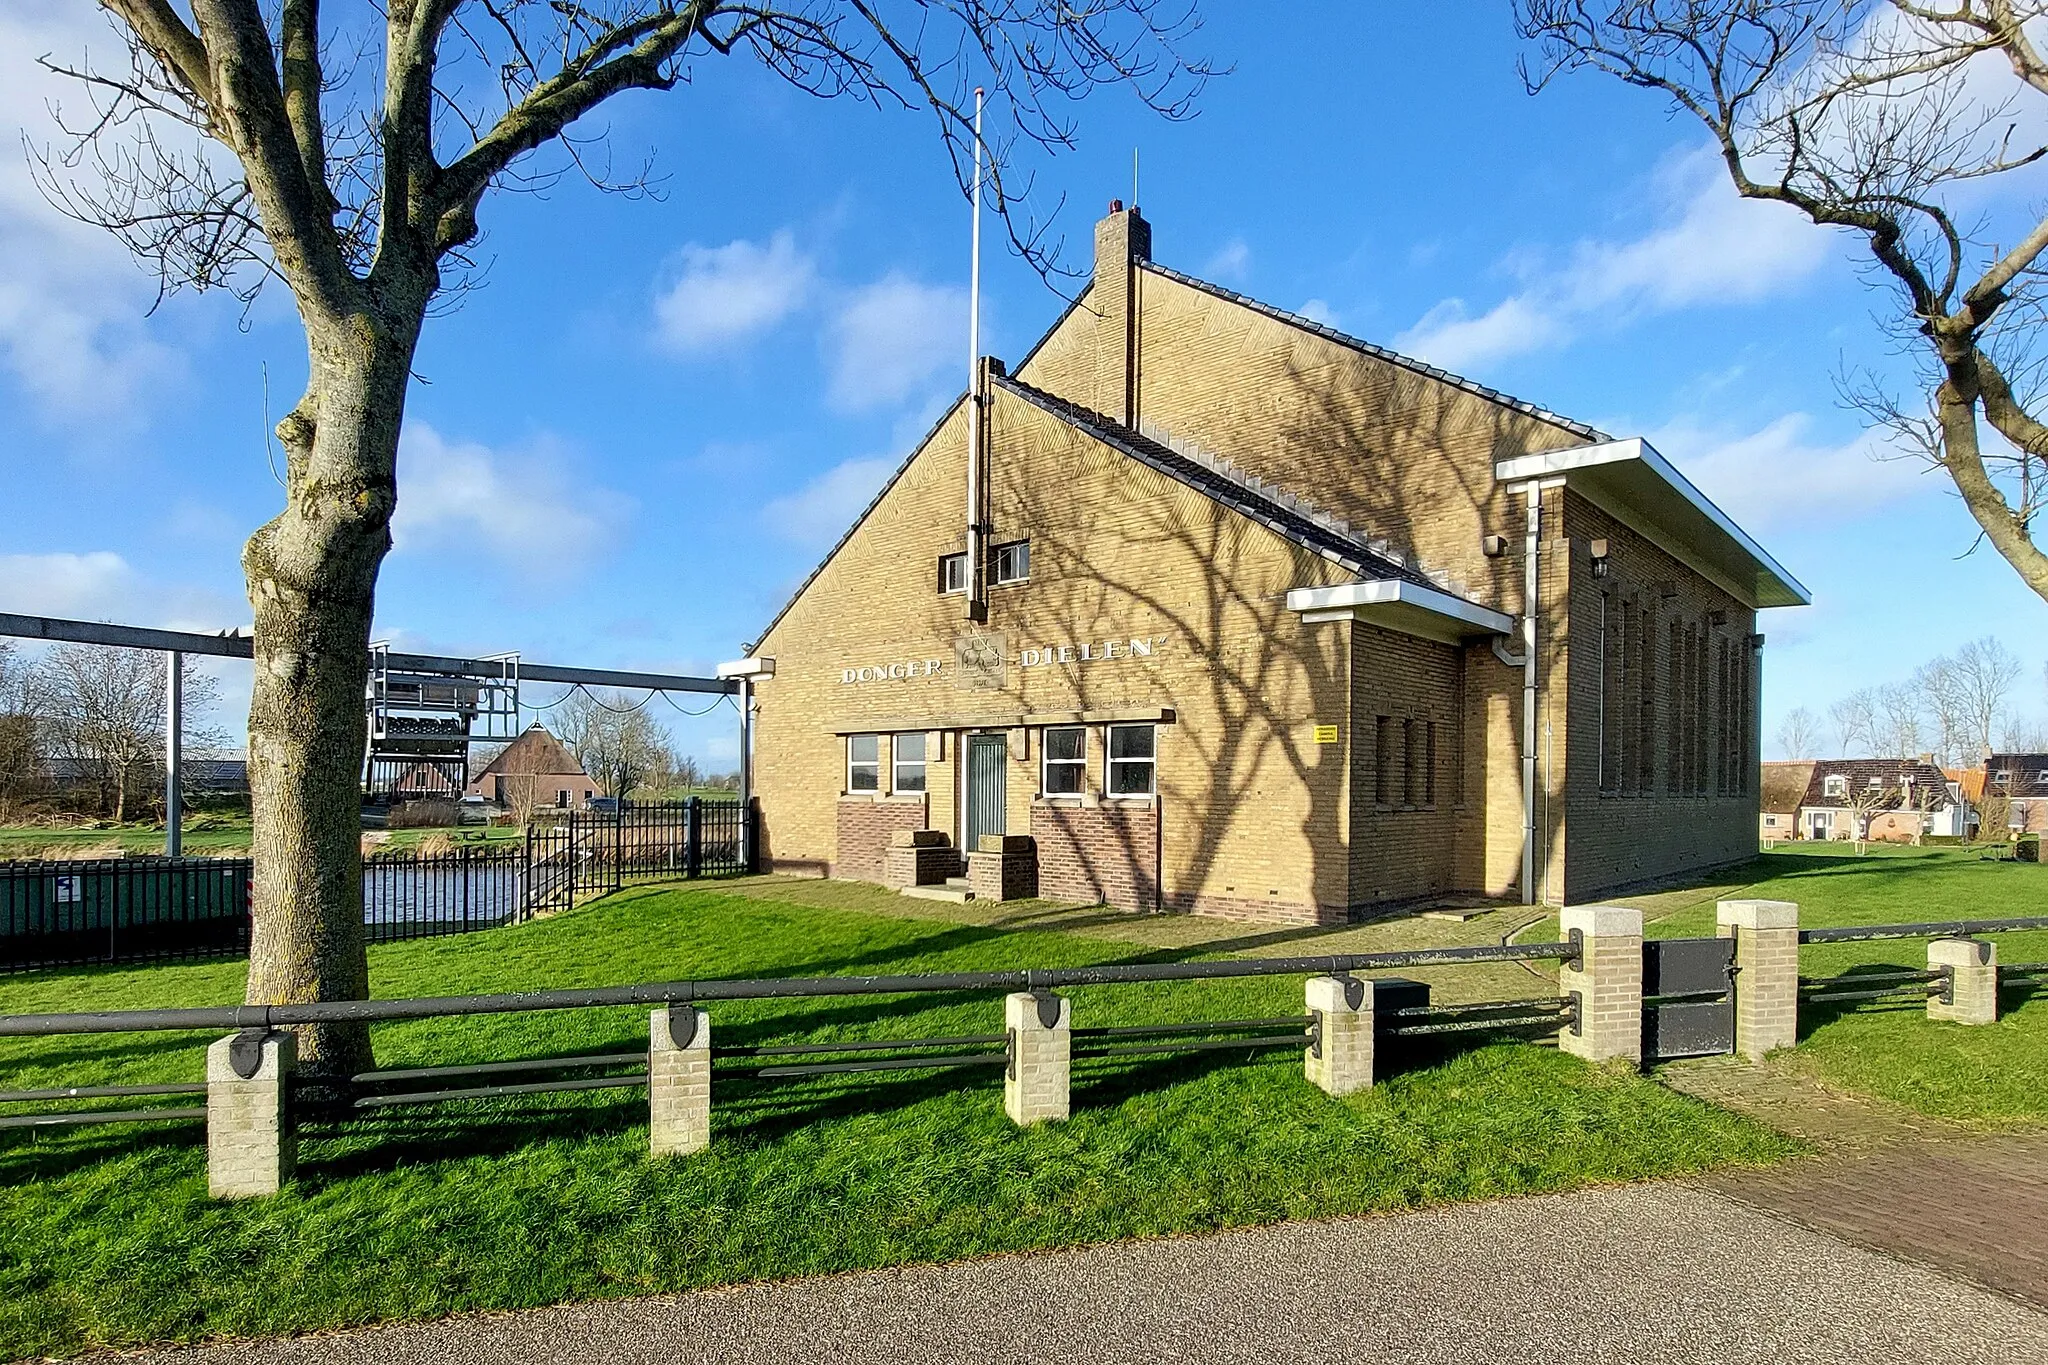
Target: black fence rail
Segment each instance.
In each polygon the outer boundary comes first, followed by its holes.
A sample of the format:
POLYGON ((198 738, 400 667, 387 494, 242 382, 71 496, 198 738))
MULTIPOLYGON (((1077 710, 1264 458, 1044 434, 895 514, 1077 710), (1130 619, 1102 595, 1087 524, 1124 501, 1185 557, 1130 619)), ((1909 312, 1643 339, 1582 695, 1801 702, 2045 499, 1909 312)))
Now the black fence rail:
POLYGON ((528 828, 528 849, 532 872, 532 903, 536 908, 567 909, 584 896, 608 894, 634 882, 742 874, 750 870, 755 806, 738 800, 693 797, 673 802, 627 803, 612 809, 537 812, 528 828))
MULTIPOLYGON (((249 1039, 276 1027, 340 1021, 367 1022, 625 1006, 687 1007, 713 1001, 1007 992, 1156 982, 1327 975, 1504 962, 1577 962, 1582 946, 1577 937, 1553 943, 1421 949, 1378 953, 907 975, 705 980, 510 994, 0 1016, 0 1037, 236 1030, 249 1039)), ((317 1099, 301 1095, 298 1111, 309 1119, 455 1101, 647 1086, 648 1053, 619 1052, 376 1070, 355 1074, 338 1100, 327 1085, 317 1099)), ((719 1045, 710 1047, 714 1077, 763 1083, 854 1073, 1003 1067, 1011 1061, 1015 1042, 1006 1032, 967 1036, 719 1045)), ((1300 1050, 1320 1046, 1318 1018, 1313 1014, 1072 1029, 1075 1061, 1211 1051, 1300 1050)), ((1569 1027, 1576 1022, 1576 1001, 1560 998, 1390 1009, 1376 1030, 1385 1036, 1569 1027)), ((205 1111, 168 1107, 49 1110, 0 1116, 0 1128, 190 1120, 205 1111)), ((0 1092, 0 1104, 56 1103, 89 1098, 174 1097, 205 1092, 203 1084, 0 1092)))
POLYGON ((0 861, 0 972, 108 962, 165 962, 242 955, 248 951, 251 873, 249 859, 162 858, 0 861))
POLYGON ((2048 915, 1997 919, 1960 920, 1804 929, 1798 934, 1801 944, 1922 938, 1972 937, 1990 933, 2048 929, 2048 915))

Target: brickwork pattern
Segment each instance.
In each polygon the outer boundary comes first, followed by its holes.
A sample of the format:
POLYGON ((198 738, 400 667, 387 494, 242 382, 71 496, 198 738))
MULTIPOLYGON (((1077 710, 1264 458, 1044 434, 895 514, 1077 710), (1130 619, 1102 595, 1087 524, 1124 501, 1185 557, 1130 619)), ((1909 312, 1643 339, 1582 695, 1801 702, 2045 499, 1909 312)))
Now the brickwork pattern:
POLYGON ((1123 803, 1093 805, 1034 803, 1030 813, 1030 827, 1036 850, 1039 894, 1047 899, 1112 905, 1125 910, 1143 912, 1158 908, 1158 814, 1156 806, 1123 803))
POLYGON ((1759 1059, 1772 1050, 1796 1045, 1798 1037, 1798 988, 1799 970, 1798 907, 1795 903, 1763 900, 1734 900, 1717 902, 1717 934, 1736 941, 1733 989, 1735 1012, 1734 1052, 1746 1058, 1759 1059))
POLYGON ((708 1012, 694 1008, 694 1035, 680 1046, 669 1023, 669 1009, 654 1009, 650 1016, 649 1080, 650 1152, 652 1156, 686 1155, 703 1150, 710 1144, 711 1074, 711 1022, 708 1012))
POLYGON ((1930 970, 1940 967, 1950 968, 1952 985, 1947 1003, 1937 994, 1930 994, 1926 1008, 1928 1019, 1972 1025, 1996 1024, 1998 1017, 1998 969, 1997 946, 1991 940, 1941 939, 1928 943, 1927 963, 1930 970))
POLYGON ((976 851, 968 854, 966 875, 970 891, 977 900, 1004 901, 1036 898, 1040 892, 1036 853, 1029 848, 1004 852, 976 851))
POLYGON ((842 878, 889 884, 889 857, 896 832, 927 828, 926 801, 921 797, 889 797, 845 796, 837 801, 836 859, 832 863, 832 875, 842 878))
POLYGON ((1553 612, 1551 646, 1563 664, 1567 703, 1547 712, 1563 770, 1548 779, 1562 825, 1551 833, 1562 853, 1564 903, 1585 902, 1684 875, 1732 865, 1755 856, 1760 806, 1758 784, 1761 671, 1748 642, 1756 630, 1756 612, 1577 494, 1559 491, 1563 534, 1545 553, 1570 573, 1564 611, 1553 612), (1740 737, 1740 757, 1727 763, 1720 745, 1724 717, 1740 737), (1588 546, 1594 539, 1608 541, 1606 576, 1595 578, 1588 546), (1674 677, 1670 631, 1680 631, 1682 676, 1674 677), (1723 670, 1724 651, 1730 668, 1751 669, 1746 688, 1723 670), (1602 597, 1606 606, 1606 666, 1601 651, 1602 597), (1647 723, 1640 682, 1650 683, 1647 723), (1649 643, 1647 661, 1637 647, 1649 643))
POLYGON ((229 1055, 234 1036, 217 1040, 207 1050, 207 1165, 209 1194, 216 1199, 246 1199, 274 1194, 294 1175, 298 1140, 288 1110, 290 1081, 296 1058, 296 1036, 276 1029, 262 1039, 260 1064, 254 1076, 245 1079, 236 1072, 229 1055))
POLYGON ((1058 997, 1057 1014, 1049 1026, 1040 1019, 1040 995, 1022 991, 1005 997, 1005 1022, 1012 1051, 1011 1065, 1006 1075, 1004 1094, 1005 1113, 1019 1126, 1066 1119, 1070 1113, 1072 1001, 1058 997))
MULTIPOLYGON (((1102 871, 1060 893, 1052 848, 1041 850, 1044 894, 1307 924, 1439 892, 1505 893, 1515 885, 1521 854, 1519 677, 1486 650, 1367 640, 1353 623, 1305 624, 1283 604, 1288 589, 1345 581, 1341 568, 1081 434, 1014 395, 997 391, 989 416, 988 520, 993 541, 1030 537, 1030 580, 990 590, 986 626, 968 624, 962 599, 935 592, 937 559, 962 548, 966 417, 956 406, 757 648, 778 659, 777 677, 762 683, 755 770, 768 864, 880 879, 886 870, 873 837, 839 819, 847 729, 925 729, 935 740, 925 772, 929 825, 957 830, 960 738, 970 729, 1003 729, 1013 737, 1006 779, 1009 828, 1040 832, 1037 734, 1017 728, 1019 715, 1153 707, 1172 713, 1158 740, 1159 857, 1122 879, 1102 871), (1466 792, 1466 811, 1364 812, 1358 790, 1364 726, 1394 709, 1437 716, 1440 767, 1464 758, 1449 785, 1466 792), (1107 660, 1025 666, 1024 650, 1140 639, 1150 650, 1107 660), (1000 667, 971 673, 957 652, 968 644, 1001 657, 1000 667), (1340 743, 1314 743, 1317 725, 1341 726, 1340 743)), ((1130 234, 1107 231, 1088 306, 1072 310, 1019 371, 1023 381, 1199 445, 1387 542, 1478 602, 1519 610, 1519 567, 1482 555, 1483 532, 1519 537, 1519 507, 1491 476, 1496 459, 1582 443, 1584 435, 1144 269, 1129 270, 1130 234)), ((1594 775, 1573 753, 1566 711, 1584 704, 1568 677, 1573 558, 1546 550, 1543 594, 1556 611, 1541 652, 1545 717, 1556 758, 1544 768, 1546 888, 1561 898, 1620 881, 1653 880, 1722 860, 1722 814, 1693 805, 1641 807, 1610 829, 1578 807, 1594 775)), ((1103 727, 1088 729, 1088 791, 1104 792, 1103 727)), ((1682 597, 1708 585, 1676 564, 1656 572, 1682 597)), ((1545 514, 1563 526, 1562 493, 1545 514)), ((1741 837, 1754 838, 1754 799, 1741 837)))
POLYGON ((1592 1061, 1623 1059, 1640 1066, 1643 1055, 1642 986, 1643 974, 1642 921, 1640 911, 1618 906, 1567 907, 1561 914, 1561 929, 1568 936, 1575 928, 1582 935, 1582 957, 1577 968, 1568 963, 1560 967, 1560 994, 1580 996, 1580 1020, 1578 1030, 1566 1029, 1559 1034, 1559 1049, 1592 1061))
POLYGON ((1319 976, 1308 979, 1305 989, 1306 1010, 1319 1020, 1320 1044, 1304 1050, 1304 1075, 1310 1083, 1332 1095, 1340 1096, 1371 1088, 1375 1079, 1375 1016, 1373 983, 1361 978, 1319 976))
POLYGON ((960 852, 949 845, 898 846, 893 844, 884 851, 885 873, 882 879, 885 886, 899 890, 917 886, 942 885, 949 879, 963 875, 964 866, 960 852))

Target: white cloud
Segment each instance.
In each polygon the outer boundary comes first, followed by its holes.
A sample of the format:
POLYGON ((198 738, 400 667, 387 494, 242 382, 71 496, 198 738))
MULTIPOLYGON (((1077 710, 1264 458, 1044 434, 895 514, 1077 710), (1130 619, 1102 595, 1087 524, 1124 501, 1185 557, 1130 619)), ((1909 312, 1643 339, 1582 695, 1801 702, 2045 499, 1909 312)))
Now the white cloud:
MULTIPOLYGON (((830 325, 826 338, 830 372, 829 397, 837 408, 854 411, 867 410, 908 399, 955 361, 965 368, 968 293, 959 287, 923 284, 895 271, 856 292, 830 325)), ((965 373, 960 374, 959 387, 965 387, 965 373)))
POLYGON ((61 136, 51 117, 55 105, 74 123, 84 118, 89 102, 82 86, 37 66, 39 56, 73 62, 122 50, 109 20, 97 7, 0 1, 0 166, 0 361, 46 417, 103 425, 124 418, 143 389, 176 370, 176 355, 146 334, 142 320, 155 294, 129 253, 109 235, 66 218, 48 203, 35 183, 23 138, 40 148, 61 136))
POLYGON ((475 442, 451 442, 425 422, 408 422, 400 441, 398 507, 391 526, 396 552, 430 551, 481 551, 509 569, 531 577, 553 577, 585 566, 603 552, 631 512, 631 503, 620 494, 577 478, 568 452, 559 443, 544 442, 534 449, 508 455, 475 442))
POLYGON ((100 550, 80 552, 22 553, 0 555, 0 610, 25 614, 211 632, 246 626, 251 613, 245 599, 193 586, 160 583, 145 577, 117 552, 100 550))
POLYGON ((1229 282, 1242 280, 1249 270, 1251 254, 1248 244, 1239 237, 1228 242, 1218 249, 1206 262, 1202 271, 1203 277, 1217 282, 1229 282))
POLYGON ((1814 438, 1809 414, 1790 413, 1754 430, 1743 431, 1683 417, 1643 435, 1657 450, 1671 459, 1704 493, 1748 531, 1791 530, 1857 519, 1898 501, 1929 491, 1925 464, 1911 458, 1878 458, 1891 453, 1882 433, 1871 431, 1837 444, 1814 438))
POLYGON ((741 239, 716 248, 690 243, 677 254, 678 274, 658 292, 655 304, 657 337, 666 350, 684 354, 704 352, 767 331, 805 304, 816 276, 814 262, 797 248, 791 232, 782 229, 765 246, 741 239))
POLYGON ((772 530, 794 543, 821 550, 835 542, 867 505, 900 462, 893 457, 881 456, 845 460, 793 493, 770 501, 762 510, 763 519, 772 530))
POLYGON ((1300 316, 1334 329, 1338 329, 1340 324, 1337 313, 1327 300, 1318 297, 1305 300, 1295 311, 1300 316))
POLYGON ((1463 299, 1449 299, 1430 310, 1394 343, 1399 348, 1450 369, 1475 366, 1569 341, 1582 331, 1619 326, 1643 316, 1705 305, 1752 302, 1781 294, 1818 270, 1832 250, 1829 236, 1787 206, 1743 200, 1734 192, 1718 159, 1702 151, 1673 160, 1652 181, 1653 197, 1666 207, 1666 222, 1638 238, 1618 241, 1582 241, 1560 263, 1530 266, 1522 290, 1476 316, 1463 299))

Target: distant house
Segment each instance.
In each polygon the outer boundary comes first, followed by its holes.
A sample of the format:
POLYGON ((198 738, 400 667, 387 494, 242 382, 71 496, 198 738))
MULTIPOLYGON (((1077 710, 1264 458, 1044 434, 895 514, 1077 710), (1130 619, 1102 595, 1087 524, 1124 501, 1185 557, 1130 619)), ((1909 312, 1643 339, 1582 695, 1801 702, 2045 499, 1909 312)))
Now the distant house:
POLYGON ((470 782, 467 793, 504 806, 526 802, 536 806, 581 806, 598 794, 597 784, 587 775, 574 755, 538 722, 515 739, 470 782))
MULTIPOLYGON (((2048 753, 1993 753, 1986 759, 1984 786, 1986 808, 1989 818, 1996 818, 1996 806, 2003 805, 2005 828, 2013 832, 2048 833, 2048 753)), ((1987 835, 1995 834, 1987 820, 1987 835)))
POLYGON ((1761 766, 1759 837, 1765 843, 1800 838, 1800 813, 1815 765, 1811 759, 1782 762, 1765 762, 1761 766))
POLYGON ((1861 758, 1814 761, 1798 813, 1799 836, 1819 840, 1866 839, 1876 841, 1913 842, 1923 836, 1956 836, 1965 833, 1967 811, 1959 788, 1926 754, 1916 759, 1861 758))

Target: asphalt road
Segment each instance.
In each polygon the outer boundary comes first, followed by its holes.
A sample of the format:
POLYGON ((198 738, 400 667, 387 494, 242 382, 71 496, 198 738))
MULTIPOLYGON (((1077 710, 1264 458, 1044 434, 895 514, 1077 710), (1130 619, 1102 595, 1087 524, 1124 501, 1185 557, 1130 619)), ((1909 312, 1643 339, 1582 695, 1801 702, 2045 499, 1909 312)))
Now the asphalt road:
POLYGON ((2048 1360, 2048 1316, 1995 1294, 1696 1189, 1661 1183, 1373 1218, 1347 1219, 618 1302, 581 1305, 142 1356, 157 1365, 221 1362, 506 1365, 561 1361, 632 1365, 935 1361, 1160 1365, 1174 1361, 1286 1363, 1591 1362, 2036 1362, 2048 1360))

